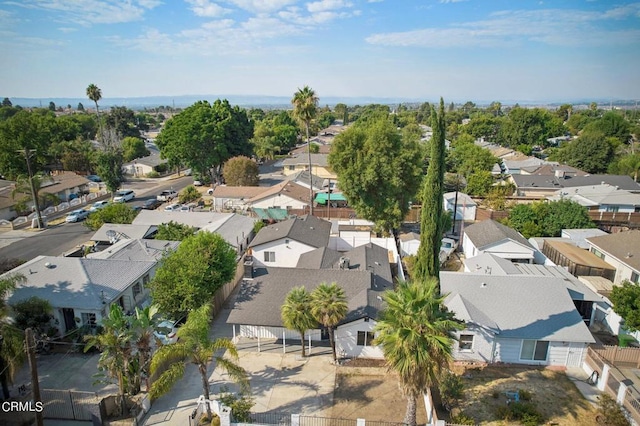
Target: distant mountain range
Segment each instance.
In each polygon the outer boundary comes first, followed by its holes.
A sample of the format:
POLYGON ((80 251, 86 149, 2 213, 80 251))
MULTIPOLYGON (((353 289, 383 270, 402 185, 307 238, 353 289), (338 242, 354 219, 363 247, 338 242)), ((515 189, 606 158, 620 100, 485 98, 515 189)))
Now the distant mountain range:
MULTIPOLYGON (((136 110, 161 106, 169 106, 177 108, 184 108, 200 100, 205 100, 212 102, 218 99, 226 99, 233 105, 271 109, 291 107, 291 97, 279 96, 239 95, 183 95, 179 96, 163 96, 104 98, 98 102, 100 107, 124 106, 136 110)), ((395 105, 400 103, 417 104, 425 102, 438 102, 438 99, 421 99, 378 97, 320 97, 320 106, 333 106, 340 102, 351 106, 356 105, 378 104, 395 105)), ((635 107, 637 100, 579 99, 578 100, 549 102, 520 100, 501 100, 503 106, 513 105, 517 103, 522 106, 556 106, 566 103, 587 105, 592 102, 596 102, 602 106, 611 104, 620 107, 635 107)), ((87 108, 93 107, 93 102, 86 98, 9 98, 14 106, 19 105, 23 107, 48 107, 50 102, 54 102, 57 107, 70 105, 75 109, 80 102, 87 108)), ((489 105, 492 101, 473 101, 479 106, 489 105)), ((457 104, 461 104, 466 101, 453 101, 457 104)))

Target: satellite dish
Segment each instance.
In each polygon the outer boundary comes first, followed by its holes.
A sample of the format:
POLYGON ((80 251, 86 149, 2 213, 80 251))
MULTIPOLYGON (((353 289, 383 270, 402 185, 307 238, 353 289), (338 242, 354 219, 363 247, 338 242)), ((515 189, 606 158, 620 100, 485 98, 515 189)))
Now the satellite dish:
POLYGON ((106 232, 106 236, 110 238, 116 237, 117 234, 116 233, 114 230, 107 230, 106 232))

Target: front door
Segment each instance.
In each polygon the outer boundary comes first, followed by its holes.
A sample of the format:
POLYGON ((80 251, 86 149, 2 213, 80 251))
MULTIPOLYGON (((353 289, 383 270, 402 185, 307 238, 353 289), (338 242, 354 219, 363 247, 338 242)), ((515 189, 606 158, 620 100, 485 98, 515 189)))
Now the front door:
POLYGON ((582 367, 584 348, 584 344, 580 343, 569 343, 566 365, 568 367, 582 367))
POLYGON ((76 328, 76 325, 74 311, 72 308, 63 308, 62 311, 64 319, 66 331, 68 331, 72 330, 76 328))

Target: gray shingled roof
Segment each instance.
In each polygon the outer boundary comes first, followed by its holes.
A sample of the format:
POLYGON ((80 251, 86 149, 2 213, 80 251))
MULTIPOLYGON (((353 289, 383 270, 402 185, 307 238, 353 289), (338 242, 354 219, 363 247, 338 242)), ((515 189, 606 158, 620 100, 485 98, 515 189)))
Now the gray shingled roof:
POLYGON ((67 308, 95 310, 103 309, 102 292, 107 303, 111 303, 113 299, 135 281, 149 271, 157 263, 149 261, 134 261, 45 256, 39 256, 15 269, 10 273, 19 273, 25 276, 27 282, 19 284, 9 299, 9 303, 14 303, 35 296, 49 301, 54 308, 67 308))
POLYGON ((341 252, 327 247, 320 247, 309 252, 304 253, 300 255, 296 268, 317 269, 332 269, 342 256, 343 256, 341 252))
POLYGON ((250 235, 253 231, 253 228, 258 219, 234 213, 223 220, 211 223, 202 227, 201 231, 213 232, 218 234, 233 247, 237 249, 246 237, 250 235))
POLYGON ((588 242, 593 245, 624 263, 636 271, 640 271, 640 230, 633 230, 607 235, 587 238, 588 242))
POLYGON ((265 227, 260 230, 249 246, 254 247, 269 242, 278 240, 284 238, 289 238, 313 247, 324 247, 328 245, 331 227, 331 223, 327 221, 308 215, 302 216, 290 219, 271 225, 265 227))
POLYGON ((366 316, 375 317, 378 307, 370 305, 370 299, 377 300, 377 294, 371 291, 371 273, 367 271, 330 269, 321 269, 317 270, 293 268, 267 268, 256 270, 256 275, 253 280, 245 280, 240 284, 239 289, 232 301, 232 309, 226 323, 279 327, 283 326, 280 313, 280 309, 289 291, 294 287, 303 285, 311 293, 319 284, 336 282, 345 292, 349 310, 343 324, 366 316))
POLYGON ((179 241, 170 241, 150 239, 146 240, 134 239, 136 240, 121 240, 102 251, 94 253, 90 253, 87 257, 93 259, 113 259, 117 260, 146 261, 160 261, 167 251, 175 250, 180 243, 179 241))
POLYGON ((289 176, 290 180, 297 183, 301 183, 306 185, 311 186, 315 189, 320 190, 323 188, 324 183, 324 179, 319 177, 315 174, 311 174, 311 184, 310 182, 309 171, 304 170, 294 175, 289 176))
POLYGON ((634 182, 630 176, 612 175, 604 174, 606 175, 570 176, 563 178, 558 178, 554 176, 513 174, 512 178, 518 188, 533 188, 554 189, 569 188, 585 186, 599 185, 603 183, 618 187, 621 189, 636 192, 640 192, 640 184, 634 182))
MULTIPOLYGON (((282 161, 282 165, 284 166, 302 164, 308 164, 308 156, 300 154, 295 156, 286 158, 282 161)), ((315 154, 311 153, 311 161, 312 165, 316 165, 322 167, 328 166, 328 154, 315 154)))
POLYGON ((478 249, 509 239, 519 243, 527 247, 533 248, 531 244, 517 231, 511 228, 501 224, 493 220, 484 220, 486 221, 479 222, 465 228, 465 234, 474 244, 478 249))
POLYGON ((91 238, 92 241, 106 241, 108 242, 112 239, 106 234, 110 231, 116 232, 116 237, 118 240, 123 239, 142 239, 147 238, 154 234, 157 230, 157 226, 153 225, 116 224, 112 223, 105 223, 95 232, 91 238))
POLYGON ((490 329, 502 338, 529 339, 556 341, 593 343, 594 339, 576 309, 572 300, 564 287, 557 285, 556 278, 533 276, 510 276, 478 275, 466 273, 441 272, 440 281, 443 294, 448 294, 445 303, 456 315, 459 319, 474 323, 490 329))

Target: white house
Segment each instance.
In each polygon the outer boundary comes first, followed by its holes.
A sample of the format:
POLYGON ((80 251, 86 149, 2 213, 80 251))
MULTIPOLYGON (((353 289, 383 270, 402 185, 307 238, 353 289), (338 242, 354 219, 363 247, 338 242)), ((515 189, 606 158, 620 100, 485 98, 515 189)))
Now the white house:
POLYGON ((561 199, 573 201, 581 205, 586 207, 591 211, 623 213, 635 213, 640 212, 640 193, 634 193, 609 184, 601 184, 596 185, 566 188, 558 191, 552 196, 546 197, 550 200, 561 200, 561 199))
POLYGON ((621 284, 624 280, 628 280, 633 283, 640 284, 640 230, 632 230, 608 235, 586 238, 590 246, 589 250, 594 254, 615 268, 615 273, 614 284, 621 284))
POLYGON ((132 311, 135 306, 140 306, 148 300, 149 292, 146 286, 154 275, 156 261, 135 261, 111 259, 100 259, 42 256, 39 256, 11 271, 10 274, 21 274, 26 278, 25 282, 19 283, 8 299, 10 304, 25 300, 34 296, 49 301, 53 309, 54 323, 63 333, 83 325, 94 327, 101 319, 107 315, 111 304, 118 304, 126 311, 132 311))
POLYGON ((450 192, 443 194, 445 211, 453 212, 455 203, 455 220, 458 221, 462 220, 466 222, 475 221, 477 205, 470 196, 458 191, 456 200, 456 192, 450 192))
POLYGON ((420 234, 413 232, 407 232, 399 235, 400 245, 400 252, 401 256, 413 256, 417 255, 420 244, 420 234))
POLYGON ((212 201, 214 210, 218 211, 238 209, 239 210, 245 210, 250 205, 249 200, 267 191, 270 188, 255 186, 233 186, 219 185, 213 190, 212 197, 212 201))
POLYGON ((303 209, 309 206, 311 193, 309 189, 291 181, 286 180, 258 194, 249 199, 249 205, 253 208, 264 208, 303 209))
POLYGON ((330 222, 309 215, 305 215, 267 226, 261 229, 249 245, 253 256, 254 266, 284 267, 293 268, 297 265, 299 258, 302 254, 328 245, 331 226, 330 222))
POLYGON ((459 319, 465 321, 466 328, 458 333, 453 355, 456 360, 486 363, 503 363, 578 367, 582 365, 588 344, 596 342, 573 304, 566 287, 557 285, 554 278, 531 276, 510 276, 441 272, 440 279, 442 292, 448 295, 444 303, 459 319))
POLYGON ((466 227, 464 233, 462 246, 466 257, 473 257, 486 252, 516 262, 533 263, 534 259, 535 249, 520 233, 513 229, 492 220, 486 220, 466 227))

